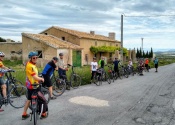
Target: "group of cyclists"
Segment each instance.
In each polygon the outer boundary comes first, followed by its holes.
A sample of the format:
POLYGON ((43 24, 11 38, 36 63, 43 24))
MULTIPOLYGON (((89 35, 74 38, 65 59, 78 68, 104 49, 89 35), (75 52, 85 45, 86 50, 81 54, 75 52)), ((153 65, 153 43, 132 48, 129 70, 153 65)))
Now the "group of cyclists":
MULTIPOLYGON (((64 75, 66 75, 66 71, 68 71, 68 68, 65 68, 65 65, 63 59, 63 53, 61 53, 59 54, 59 58, 57 57, 53 57, 52 60, 47 63, 42 72, 42 77, 39 76, 37 67, 36 65, 38 57, 38 54, 39 53, 31 51, 33 52, 29 52, 28 56, 29 60, 26 64, 25 68, 26 76, 26 87, 28 91, 27 92, 27 100, 24 107, 22 115, 22 119, 24 120, 31 116, 27 113, 31 100, 32 92, 33 94, 34 90, 32 84, 36 83, 39 84, 42 82, 42 83, 48 87, 49 92, 51 96, 51 100, 57 99, 56 98, 52 93, 52 86, 51 77, 54 71, 57 70, 60 78, 64 75)), ((94 73, 96 73, 98 68, 100 68, 104 69, 105 64, 106 65, 105 59, 103 56, 98 63, 96 57, 94 57, 90 67, 91 73, 92 74, 91 79, 92 80, 94 76, 94 73)), ((6 85, 3 76, 4 75, 1 71, 0 73, 0 85, 2 90, 2 94, 5 99, 6 97, 6 85)), ((4 69, 9 70, 9 68, 5 66, 4 67, 3 60, 5 56, 6 55, 2 52, 0 52, 0 69, 4 69)), ((113 62, 114 67, 114 71, 119 75, 119 68, 120 60, 117 59, 119 58, 115 58, 115 59, 113 62)), ((141 68, 144 66, 149 70, 149 69, 148 65, 149 61, 147 58, 145 61, 141 60, 138 63, 141 68)), ((41 116, 42 118, 46 118, 48 116, 47 109, 44 109, 42 114, 41 116)), ((158 60, 156 57, 154 60, 155 67, 157 73, 158 64, 158 60)), ((131 58, 128 63, 128 67, 132 67, 133 65, 131 58)), ((44 95, 40 94, 39 94, 40 98, 44 100, 44 95)), ((70 90, 70 86, 68 82, 67 85, 67 90, 70 90)), ((0 112, 2 112, 4 110, 0 108, 0 112)), ((46 105, 47 105, 47 103, 43 103, 46 105)), ((47 108, 47 106, 43 106, 45 107, 47 108)), ((38 91, 39 92, 39 88, 38 91)))
MULTIPOLYGON (((101 58, 97 63, 97 61, 96 57, 93 57, 93 61, 91 63, 91 68, 90 66, 91 74, 91 80, 90 82, 91 84, 95 73, 98 73, 96 74, 101 75, 96 71, 99 69, 103 69, 104 71, 104 67, 106 63, 105 60, 104 56, 103 58, 102 56, 101 58)), ((137 71, 138 70, 139 70, 139 74, 142 75, 143 75, 143 72, 144 68, 149 72, 150 67, 149 64, 149 59, 147 58, 145 59, 138 59, 137 71)), ((120 76, 119 71, 119 66, 121 66, 120 60, 117 58, 115 58, 113 62, 112 61, 114 73, 115 71, 119 77, 120 76)), ((132 59, 129 59, 127 66, 128 70, 133 70, 133 64, 132 59)), ((156 71, 154 72, 158 72, 158 60, 155 56, 154 60, 153 60, 156 71)))
MULTIPOLYGON (((33 83, 38 84, 42 83, 43 85, 47 86, 51 97, 49 98, 52 100, 56 99, 56 98, 52 93, 52 86, 51 77, 54 71, 57 70, 58 70, 59 77, 62 77, 62 75, 66 75, 66 71, 69 69, 65 67, 63 59, 63 53, 60 53, 59 56, 59 60, 58 57, 53 57, 52 60, 47 63, 42 72, 42 76, 39 76, 38 71, 38 69, 36 65, 38 57, 38 54, 39 53, 31 51, 33 52, 29 52, 28 57, 29 59, 25 66, 26 77, 26 81, 27 95, 26 94, 27 100, 24 107, 22 115, 22 120, 24 120, 31 116, 27 113, 31 100, 32 93, 35 91, 32 85, 33 83)), ((3 75, 4 77, 4 73, 2 72, 0 72, 0 86, 2 90, 2 94, 4 99, 6 98, 6 85, 3 75)), ((2 52, 0 52, 0 69, 3 69, 10 70, 8 67, 4 66, 3 61, 5 54, 2 52)), ((43 100, 44 101, 46 100, 43 94, 38 91, 40 91, 39 88, 37 89, 39 98, 43 100)), ((47 111, 48 109, 43 109, 43 113, 41 115, 42 118, 46 118, 48 115, 47 111)), ((70 90, 70 86, 71 85, 67 84, 67 90, 70 90)), ((0 112, 3 112, 4 110, 0 108, 0 112)), ((43 103, 46 105, 47 105, 47 103, 43 103)), ((47 108, 47 106, 43 106, 45 107, 47 108)))

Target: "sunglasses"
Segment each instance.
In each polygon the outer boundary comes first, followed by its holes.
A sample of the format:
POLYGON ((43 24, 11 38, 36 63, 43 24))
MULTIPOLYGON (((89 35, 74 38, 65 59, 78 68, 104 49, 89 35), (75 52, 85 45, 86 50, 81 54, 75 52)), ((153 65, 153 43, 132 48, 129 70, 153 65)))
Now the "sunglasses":
POLYGON ((4 57, 5 56, 0 56, 0 57, 4 57))
POLYGON ((32 57, 32 59, 38 59, 38 57, 32 57))

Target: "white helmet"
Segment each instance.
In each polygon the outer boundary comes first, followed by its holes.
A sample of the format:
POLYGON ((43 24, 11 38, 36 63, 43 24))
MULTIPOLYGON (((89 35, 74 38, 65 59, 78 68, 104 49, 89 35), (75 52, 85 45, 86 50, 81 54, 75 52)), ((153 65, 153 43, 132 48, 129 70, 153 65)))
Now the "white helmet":
POLYGON ((0 52, 0 56, 4 56, 6 55, 2 52, 0 52))

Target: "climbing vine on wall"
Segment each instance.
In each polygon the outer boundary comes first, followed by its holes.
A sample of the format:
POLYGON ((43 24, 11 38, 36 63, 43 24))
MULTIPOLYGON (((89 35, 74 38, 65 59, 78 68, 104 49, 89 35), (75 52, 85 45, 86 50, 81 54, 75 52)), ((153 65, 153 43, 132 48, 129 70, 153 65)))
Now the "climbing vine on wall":
MULTIPOLYGON (((113 53, 117 50, 119 50, 120 52, 121 48, 120 47, 108 46, 102 46, 94 47, 96 46, 91 46, 90 49, 91 52, 95 54, 97 54, 99 52, 108 52, 113 53)), ((127 57, 128 53, 128 52, 126 48, 123 48, 123 55, 126 55, 127 57)))

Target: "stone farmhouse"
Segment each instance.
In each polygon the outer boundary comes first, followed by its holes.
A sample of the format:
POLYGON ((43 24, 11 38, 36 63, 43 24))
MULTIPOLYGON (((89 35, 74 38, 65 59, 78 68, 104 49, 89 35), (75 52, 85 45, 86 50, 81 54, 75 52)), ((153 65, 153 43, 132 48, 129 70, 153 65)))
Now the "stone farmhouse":
POLYGON ((45 66, 45 64, 55 56, 57 56, 58 57, 60 52, 64 53, 64 62, 67 63, 74 64, 72 65, 78 66, 89 65, 92 60, 94 56, 96 56, 98 61, 101 57, 101 56, 105 57, 105 58, 107 62, 114 59, 116 57, 120 58, 120 55, 118 51, 112 52, 104 52, 102 51, 95 54, 94 54, 90 51, 90 47, 93 46, 97 47, 104 46, 109 46, 120 47, 121 45, 120 41, 116 40, 115 39, 115 33, 111 32, 108 36, 99 35, 95 34, 95 31, 90 31, 90 33, 73 30, 59 27, 55 26, 53 26, 38 34, 26 33, 22 33, 22 43, 18 42, 13 43, 11 42, 7 42, 1 43, 0 41, 0 50, 6 53, 6 58, 12 58, 12 56, 14 56, 18 58, 22 58, 22 59, 24 63, 29 60, 28 59, 28 53, 31 51, 37 51, 39 56, 38 63, 41 67, 45 66))

